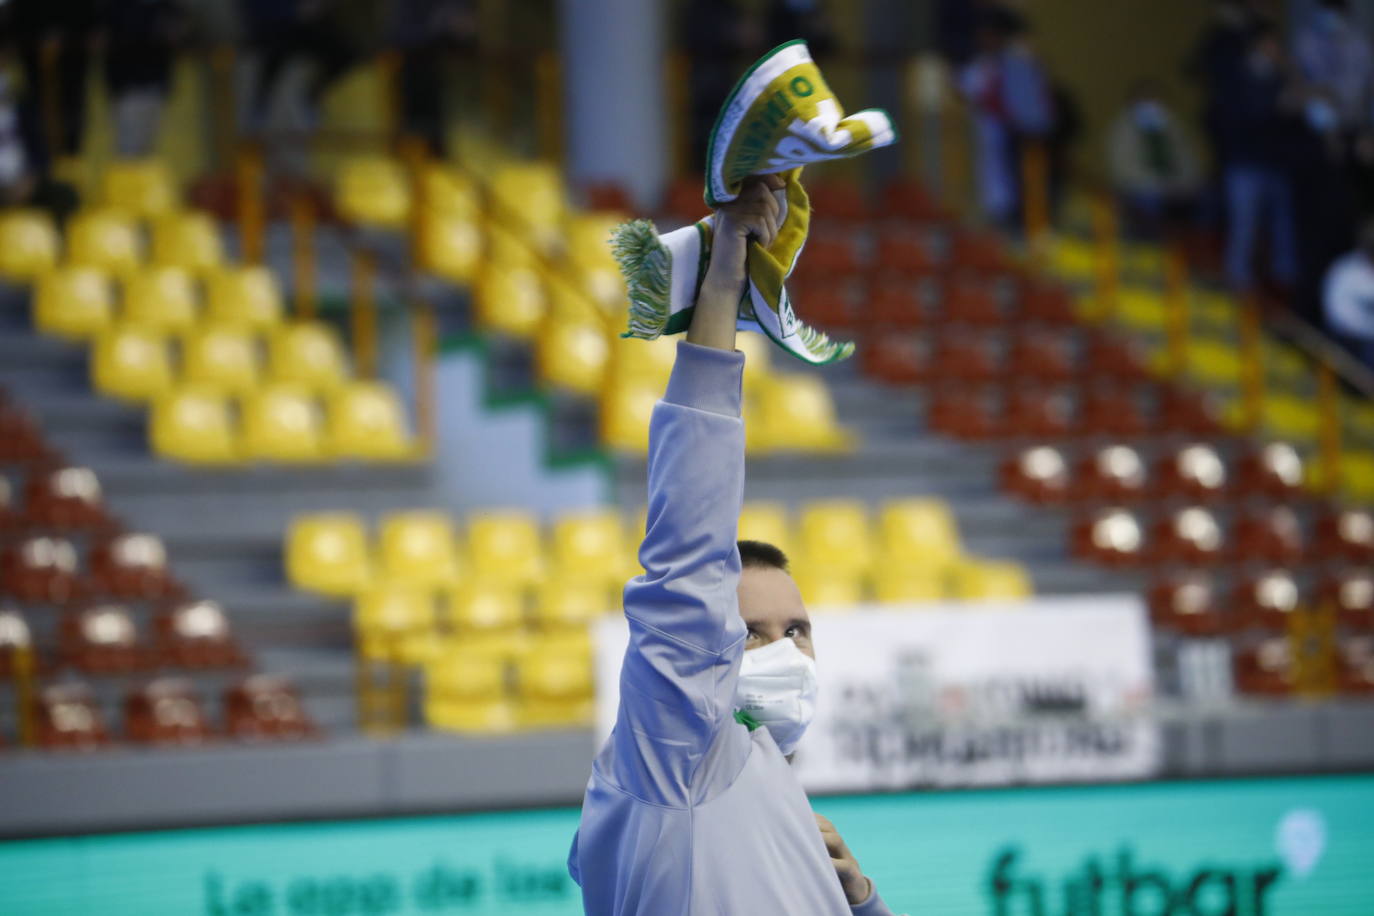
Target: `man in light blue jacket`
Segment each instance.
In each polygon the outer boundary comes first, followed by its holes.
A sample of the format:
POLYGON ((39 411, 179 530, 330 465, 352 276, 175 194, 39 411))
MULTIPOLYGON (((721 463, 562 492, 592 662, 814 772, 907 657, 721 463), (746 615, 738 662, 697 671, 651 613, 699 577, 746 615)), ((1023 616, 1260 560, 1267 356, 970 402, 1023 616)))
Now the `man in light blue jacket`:
POLYGON ((718 214, 713 250, 686 342, 681 343, 665 396, 654 409, 650 429, 648 522, 640 557, 645 573, 628 583, 623 599, 631 637, 622 668, 617 726, 594 764, 568 866, 583 893, 585 911, 596 916, 850 916, 892 916, 832 825, 815 814, 787 759, 814 709, 815 679, 809 620, 781 553, 764 545, 746 545, 744 564, 736 537, 744 483, 744 428, 740 416, 743 355, 734 349, 738 302, 745 283, 745 256, 750 236, 767 246, 778 230, 780 210, 768 181, 757 181, 718 214))

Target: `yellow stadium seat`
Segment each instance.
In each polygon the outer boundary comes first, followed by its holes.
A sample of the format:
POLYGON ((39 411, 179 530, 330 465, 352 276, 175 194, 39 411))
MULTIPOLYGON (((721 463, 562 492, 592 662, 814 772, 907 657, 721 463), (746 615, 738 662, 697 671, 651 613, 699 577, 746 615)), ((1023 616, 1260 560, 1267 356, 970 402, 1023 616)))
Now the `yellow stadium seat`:
POLYGON ((269 335, 269 358, 271 374, 275 380, 299 385, 314 391, 331 391, 341 387, 347 383, 350 373, 343 346, 336 331, 330 325, 320 322, 300 322, 278 328, 269 335))
POLYGON ((506 664, 503 659, 464 648, 456 641, 452 646, 441 652, 426 665, 424 706, 426 721, 432 728, 462 732, 479 732, 496 733, 510 730, 514 725, 514 710, 507 694, 506 664))
POLYGON ((1083 241, 1069 237, 1057 238, 1051 250, 1051 266, 1054 272, 1074 279, 1091 280, 1096 277, 1098 266, 1097 250, 1091 242, 1083 241))
POLYGON ((957 525, 947 505, 935 500, 913 499, 890 502, 883 507, 880 519, 881 551, 884 565, 923 570, 943 569, 959 559, 962 553, 957 525))
POLYGON ((661 384, 640 382, 622 383, 618 381, 605 392, 601 402, 600 419, 602 441, 608 448, 629 452, 646 453, 648 448, 649 422, 655 405, 662 396, 664 389, 661 384))
POLYGON ((67 260, 69 264, 95 267, 117 275, 126 274, 138 268, 144 261, 143 238, 134 220, 119 211, 107 210, 86 210, 77 214, 69 221, 66 231, 68 253, 67 260))
POLYGON ((83 341, 91 338, 111 325, 114 318, 114 298, 109 278, 98 269, 82 267, 58 268, 40 275, 34 301, 34 319, 38 330, 74 341, 83 341))
POLYGON ((195 211, 183 211, 164 214, 155 220, 153 232, 153 250, 155 262, 162 265, 180 267, 195 271, 205 271, 218 267, 224 259, 222 239, 213 217, 206 213, 195 211))
POLYGON ((533 607, 533 620, 544 631, 557 631, 581 628, 619 607, 620 603, 614 590, 603 581, 589 580, 585 577, 568 579, 549 579, 538 589, 533 607))
POLYGON ((51 217, 44 211, 21 209, 0 211, 0 278, 25 283, 56 265, 59 256, 60 238, 51 217))
POLYGON ((914 569, 883 564, 877 570, 875 578, 875 595, 878 602, 888 604, 921 604, 939 602, 946 597, 945 577, 942 572, 929 569, 914 569))
POLYGON ((452 520, 444 513, 429 511, 415 511, 393 514, 387 517, 381 526, 379 542, 379 557, 382 573, 388 580, 426 587, 452 586, 457 583, 460 571, 459 548, 452 520))
POLYGON ((218 394, 244 394, 255 388, 260 382, 262 375, 262 361, 258 340, 251 332, 237 327, 214 324, 203 324, 192 329, 182 341, 182 380, 218 394))
POLYGON ((755 332, 740 332, 736 339, 736 349, 745 354, 746 359, 743 377, 744 388, 752 393, 758 390, 768 380, 771 363, 771 356, 774 344, 762 334, 755 332))
POLYGON ((806 605, 811 608, 822 608, 838 610, 848 610, 864 601, 864 583, 860 576, 836 569, 798 567, 793 568, 793 575, 806 605))
POLYGON ((1118 291, 1115 310, 1115 315, 1120 322, 1136 330, 1151 332, 1162 333, 1167 323, 1167 305, 1163 294, 1156 290, 1143 287, 1123 286, 1118 291))
POLYGON ((1127 244, 1121 246, 1120 255, 1121 268, 1124 273, 1132 276, 1153 278, 1161 275, 1165 265, 1164 250, 1159 245, 1149 244, 1127 244))
POLYGON ((565 230, 569 258, 580 265, 607 265, 614 269, 616 265, 610 246, 611 231, 630 217, 622 213, 602 211, 579 211, 568 214, 565 230))
POLYGON ((479 322, 486 328, 519 337, 528 338, 543 330, 543 322, 548 310, 547 299, 540 276, 534 269, 525 267, 504 268, 494 264, 480 274, 475 292, 476 314, 479 322))
POLYGON ((757 410, 745 427, 750 443, 760 448, 811 451, 842 451, 852 447, 852 437, 838 425, 834 405, 824 381, 817 375, 772 376, 760 382, 757 410))
POLYGON ((379 156, 363 156, 349 159, 342 164, 336 183, 335 202, 340 213, 346 220, 363 226, 393 229, 403 227, 410 213, 411 194, 408 176, 400 163, 390 158, 379 156))
POLYGON ((278 462, 317 462, 324 457, 324 440, 318 404, 308 390, 288 383, 259 388, 245 399, 242 406, 243 449, 246 458, 278 462))
POLYGON ((1263 425, 1266 431, 1275 438, 1293 440, 1301 442, 1314 442, 1319 438, 1321 426, 1320 414, 1316 402, 1304 398, 1286 395, 1273 395, 1265 398, 1262 405, 1263 425))
POLYGON ((126 400, 146 401, 171 391, 173 381, 173 371, 168 339, 158 332, 142 327, 127 325, 114 325, 97 336, 91 359, 91 372, 94 386, 100 393, 126 400))
POLYGON ((800 520, 800 530, 802 554, 796 565, 812 569, 833 570, 861 577, 867 575, 873 567, 877 553, 866 508, 860 502, 844 500, 814 502, 803 509, 800 520))
POLYGON ((551 164, 539 162, 513 163, 499 167, 492 181, 493 215, 511 229, 525 237, 540 250, 551 253, 563 240, 562 224, 566 208, 563 184, 557 169, 551 164))
POLYGON ((207 278, 208 305, 206 317, 221 324, 256 329, 269 329, 281 323, 284 311, 281 290, 274 274, 266 268, 257 266, 227 267, 211 272, 207 278))
POLYGON ((483 261, 496 270, 509 270, 517 268, 538 269, 541 263, 537 253, 525 240, 504 228, 500 223, 490 221, 485 225, 483 261))
POLYGON ((482 234, 478 223, 467 215, 431 212, 423 219, 421 241, 424 251, 424 267, 436 276, 457 284, 467 284, 473 280, 482 261, 482 234))
POLYGON ((1233 386, 1239 384, 1242 376, 1242 364, 1238 347, 1232 342, 1198 337, 1188 341, 1186 349, 1187 373, 1204 385, 1219 386, 1233 386))
POLYGON ((333 596, 350 596, 360 594, 373 583, 374 571, 363 520, 359 516, 349 513, 320 513, 294 518, 287 535, 286 562, 288 582, 297 588, 333 596))
POLYGON ((618 586, 622 584, 636 572, 635 546, 628 538, 620 511, 607 509, 573 513, 560 517, 553 526, 551 543, 553 565, 557 576, 564 581, 582 580, 618 586))
POLYGON ((409 665, 424 664, 434 648, 437 617, 433 595, 421 589, 389 583, 367 587, 355 599, 353 620, 361 653, 366 657, 389 660, 409 665))
POLYGON ((1349 498, 1360 503, 1374 503, 1374 453, 1366 451, 1350 451, 1342 455, 1340 466, 1341 479, 1340 484, 1349 498))
POLYGON ((738 539, 743 540, 753 540, 771 544, 790 556, 793 548, 792 528, 786 507, 782 503, 750 502, 743 505, 738 526, 738 539))
POLYGON ((216 391, 189 387, 158 397, 154 402, 150 420, 150 439, 153 450, 161 456, 184 462, 200 464, 232 464, 241 460, 230 402, 216 391))
POLYGON ((432 162, 424 169, 422 177, 425 196, 425 204, 432 213, 460 217, 473 221, 480 217, 482 207, 478 189, 466 176, 456 169, 432 162))
POLYGON ((105 168, 101 177, 101 198, 104 205, 140 218, 153 217, 173 210, 178 204, 179 194, 169 169, 165 163, 156 159, 114 161, 105 168))
POLYGON ((545 575, 545 561, 542 540, 538 523, 532 515, 518 511, 481 513, 470 520, 468 530, 469 555, 475 575, 488 582, 511 587, 527 587, 538 583, 545 575))
POLYGON ((131 275, 124 284, 122 319, 129 323, 161 331, 178 331, 187 329, 197 321, 197 301, 195 284, 191 275, 182 267, 161 266, 146 268, 131 275))
POLYGON ((540 378, 549 384, 585 394, 596 395, 604 389, 610 354, 610 346, 606 329, 596 321, 557 321, 538 335, 536 355, 540 378))
POLYGON ((632 383, 649 383, 658 388, 661 394, 671 373, 676 358, 678 339, 669 337, 660 337, 653 340, 629 339, 617 337, 613 343, 612 354, 613 370, 617 385, 632 383))
POLYGON ((328 395, 328 446, 332 456, 377 461, 409 460, 419 456, 419 447, 408 431, 405 411, 393 389, 382 382, 354 382, 328 395))
POLYGON ((474 581, 446 591, 446 620, 456 633, 475 636, 515 634, 521 630, 525 621, 523 601, 518 589, 504 583, 495 584, 474 581))
POLYGON ((621 272, 615 264, 593 263, 575 263, 571 268, 580 286, 595 303, 603 314, 619 317, 627 302, 627 292, 621 272))
POLYGON ((1005 562, 986 562, 977 561, 960 563, 954 568, 953 581, 955 594, 959 599, 969 601, 1017 601, 1029 598, 1034 593, 1031 581, 1026 571, 1020 564, 1005 562))
POLYGON ((581 653, 553 650, 533 651, 518 663, 516 670, 516 688, 519 723, 526 728, 590 725, 594 710, 594 681, 591 658, 581 653))

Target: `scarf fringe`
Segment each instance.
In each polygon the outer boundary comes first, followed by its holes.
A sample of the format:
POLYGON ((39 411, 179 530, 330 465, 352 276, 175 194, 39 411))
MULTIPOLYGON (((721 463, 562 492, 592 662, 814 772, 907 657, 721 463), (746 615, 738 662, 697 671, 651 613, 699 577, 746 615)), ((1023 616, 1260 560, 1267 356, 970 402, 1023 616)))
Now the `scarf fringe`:
POLYGON ((660 241, 655 225, 647 219, 638 219, 616 226, 610 237, 611 250, 624 278, 629 302, 628 327, 622 336, 652 340, 664 334, 670 315, 670 298, 672 258, 668 248, 660 241))

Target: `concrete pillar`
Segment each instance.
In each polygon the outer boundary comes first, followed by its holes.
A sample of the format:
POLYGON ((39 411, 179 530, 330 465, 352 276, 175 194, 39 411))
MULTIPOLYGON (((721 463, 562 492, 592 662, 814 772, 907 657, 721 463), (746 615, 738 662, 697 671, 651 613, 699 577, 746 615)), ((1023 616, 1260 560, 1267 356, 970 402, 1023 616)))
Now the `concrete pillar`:
POLYGON ((614 181, 626 188, 641 207, 657 205, 670 172, 666 122, 664 0, 560 0, 560 35, 564 80, 564 117, 568 172, 574 182, 614 181))

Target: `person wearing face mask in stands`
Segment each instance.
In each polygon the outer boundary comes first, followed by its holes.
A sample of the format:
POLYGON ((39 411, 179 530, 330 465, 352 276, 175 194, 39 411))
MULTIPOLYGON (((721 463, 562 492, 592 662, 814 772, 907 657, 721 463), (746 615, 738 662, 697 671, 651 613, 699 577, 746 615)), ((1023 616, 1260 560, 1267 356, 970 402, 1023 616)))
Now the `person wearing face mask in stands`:
POLYGON ((891 916, 889 911, 832 824, 816 815, 788 763, 814 713, 817 687, 809 617, 781 552, 771 546, 736 540, 744 486, 744 427, 740 418, 743 354, 734 349, 748 238, 770 245, 781 223, 781 179, 772 176, 749 183, 738 199, 717 211, 711 255, 686 341, 679 344, 671 379, 650 420, 648 528, 638 556, 645 572, 628 583, 623 596, 630 637, 620 676, 619 707, 613 732, 594 762, 568 864, 587 913, 597 916, 669 916, 785 914, 789 916, 891 916))
POLYGON ((1189 220, 1202 185, 1203 175, 1201 159, 1181 120, 1163 101, 1158 86, 1150 81, 1141 81, 1131 91, 1127 105, 1114 122, 1109 132, 1108 157, 1113 188, 1123 208, 1128 231, 1139 237, 1155 240, 1189 220))

